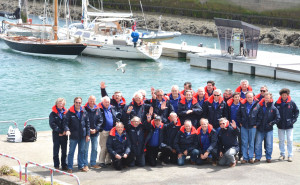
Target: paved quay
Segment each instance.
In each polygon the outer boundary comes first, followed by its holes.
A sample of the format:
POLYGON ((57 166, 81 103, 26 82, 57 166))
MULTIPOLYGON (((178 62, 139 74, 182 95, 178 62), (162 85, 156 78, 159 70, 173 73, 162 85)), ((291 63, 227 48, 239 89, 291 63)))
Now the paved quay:
MULTIPOLYGON (((108 184, 137 185, 142 184, 146 185, 155 184, 169 184, 173 185, 186 184, 206 184, 210 185, 221 184, 226 185, 251 184, 274 185, 279 184, 296 185, 300 185, 300 147, 294 147, 294 153, 293 162, 282 161, 278 161, 279 153, 278 144, 274 142, 274 147, 272 163, 267 164, 263 155, 261 163, 241 165, 239 162, 236 167, 232 168, 219 166, 215 167, 208 165, 198 166, 186 165, 182 167, 174 165, 151 167, 147 166, 143 168, 127 168, 122 171, 116 171, 109 167, 105 169, 91 170, 88 173, 78 172, 76 165, 73 173, 79 177, 81 184, 85 185, 96 184, 108 184)), ((38 141, 31 143, 10 143, 6 142, 6 135, 0 135, 0 152, 19 158, 22 164, 24 172, 24 166, 27 161, 31 161, 41 164, 52 166, 52 140, 50 130, 43 132, 38 132, 38 141)), ((76 184, 75 179, 61 174, 54 173, 54 180, 62 184, 76 184)), ((49 179, 49 171, 30 165, 29 171, 49 179)), ((0 156, 0 165, 7 164, 16 167, 18 162, 0 156)), ((74 161, 76 163, 76 155, 74 161)))

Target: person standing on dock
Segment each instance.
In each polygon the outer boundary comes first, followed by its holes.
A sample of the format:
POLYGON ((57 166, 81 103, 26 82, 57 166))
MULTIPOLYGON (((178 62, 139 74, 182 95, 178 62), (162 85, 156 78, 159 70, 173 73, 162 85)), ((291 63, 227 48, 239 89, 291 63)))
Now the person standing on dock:
POLYGON ((115 125, 118 120, 117 120, 116 116, 116 112, 114 108, 110 103, 110 98, 107 96, 106 96, 102 98, 102 102, 98 104, 101 114, 103 118, 103 122, 102 126, 100 130, 100 138, 99 142, 101 149, 99 157, 100 167, 103 168, 107 167, 108 164, 111 164, 111 159, 106 146, 107 139, 111 130, 115 125))
POLYGON ((225 89, 225 90, 223 94, 223 98, 226 103, 231 97, 232 99, 232 94, 233 94, 232 90, 229 88, 225 89))
POLYGON ((280 119, 280 115, 278 109, 274 106, 272 97, 271 93, 267 92, 268 93, 264 93, 264 98, 259 102, 260 108, 259 106, 258 120, 256 136, 255 147, 255 162, 259 162, 261 160, 262 154, 262 143, 265 139, 266 159, 267 163, 271 163, 271 159, 273 148, 273 125, 277 124, 278 123, 280 119))
POLYGON ((235 92, 239 92, 240 94, 241 99, 245 99, 246 98, 246 94, 249 90, 250 91, 252 92, 252 88, 249 84, 249 81, 244 79, 240 81, 240 86, 236 88, 235 92))
MULTIPOLYGON (((103 118, 99 108, 96 104, 96 97, 92 95, 88 98, 88 102, 86 103, 84 107, 86 111, 89 118, 90 124, 90 141, 89 140, 86 144, 86 156, 88 156, 89 147, 89 143, 91 142, 91 148, 90 163, 91 167, 95 169, 99 169, 101 167, 97 165, 96 164, 97 157, 98 151, 97 153, 98 144, 98 140, 99 132, 103 123, 103 118)), ((88 161, 86 161, 86 164, 88 164, 88 161)))
POLYGON ((290 90, 286 88, 284 88, 279 91, 280 96, 276 103, 275 104, 276 108, 279 110, 280 114, 280 120, 277 124, 278 130, 279 143, 280 155, 280 160, 284 160, 285 158, 285 133, 287 136, 287 141, 288 161, 292 163, 293 151, 293 126, 295 122, 296 122, 299 115, 299 110, 297 106, 290 96, 290 90))
POLYGON ((178 113, 178 104, 181 98, 181 96, 179 92, 179 88, 178 85, 173 85, 171 88, 171 93, 169 93, 168 92, 167 97, 172 105, 174 109, 174 112, 177 113, 178 113))
POLYGON ((178 108, 178 113, 181 123, 184 123, 186 119, 187 120, 190 120, 195 128, 198 128, 199 126, 199 122, 201 115, 204 112, 198 103, 198 101, 194 98, 191 90, 187 90, 185 96, 186 97, 182 97, 179 103, 178 108))
POLYGON ((219 119, 223 117, 228 117, 228 114, 227 105, 224 101, 222 97, 222 93, 220 89, 217 89, 213 91, 213 96, 210 96, 206 102, 204 102, 203 109, 203 117, 207 119, 208 119, 209 123, 213 125, 214 129, 216 129, 216 131, 219 127, 219 119))
POLYGON ((246 95, 246 99, 241 100, 241 103, 236 116, 237 116, 237 124, 241 124, 241 133, 242 147, 243 159, 240 163, 244 164, 248 162, 252 164, 254 163, 253 159, 254 149, 254 143, 256 131, 257 120, 257 116, 259 108, 258 102, 254 100, 254 96, 253 92, 247 92, 246 95))
POLYGON ((207 86, 204 88, 206 93, 207 93, 209 97, 213 95, 214 90, 216 90, 215 83, 214 81, 210 80, 208 81, 207 82, 207 86))
MULTIPOLYGON (((123 97, 121 92, 119 91, 115 91, 114 94, 111 99, 110 102, 111 105, 114 106, 116 112, 116 116, 119 120, 121 119, 123 110, 126 104, 126 101, 124 97, 123 97)), ((100 84, 101 94, 102 97, 108 96, 106 89, 106 87, 105 82, 101 82, 100 84)))
POLYGON ((203 109, 204 102, 208 100, 209 97, 207 93, 206 93, 204 88, 203 87, 199 87, 197 92, 194 96, 194 99, 195 97, 198 101, 198 103, 203 109))
MULTIPOLYGON (((233 97, 227 101, 228 115, 229 120, 233 120, 235 121, 237 126, 238 126, 240 130, 242 125, 238 124, 237 117, 237 113, 241 103, 240 100, 240 93, 236 92, 234 94, 233 92, 233 97)), ((241 132, 240 132, 238 137, 239 145, 239 151, 238 155, 239 159, 240 160, 242 156, 242 150, 241 143, 242 145, 241 136, 241 132)))
POLYGON ((64 98, 58 98, 55 103, 56 104, 52 107, 52 111, 49 116, 49 124, 52 130, 53 151, 53 155, 54 167, 55 169, 59 169, 60 163, 64 171, 68 170, 67 163, 66 164, 67 150, 67 143, 68 139, 64 131, 64 127, 63 123, 65 119, 65 114, 67 113, 67 109, 64 107, 66 102, 64 98), (59 151, 61 147, 61 159, 59 162, 59 151))
POLYGON ((74 100, 74 105, 70 107, 69 111, 67 112, 66 117, 64 124, 64 130, 66 131, 66 135, 71 137, 70 138, 69 150, 68 159, 68 173, 72 173, 73 167, 73 161, 75 150, 78 143, 78 169, 83 172, 87 172, 88 170, 88 164, 85 164, 86 160, 87 162, 87 157, 85 149, 85 145, 90 139, 90 127, 89 118, 86 111, 81 107, 82 102, 82 98, 77 96, 74 100))

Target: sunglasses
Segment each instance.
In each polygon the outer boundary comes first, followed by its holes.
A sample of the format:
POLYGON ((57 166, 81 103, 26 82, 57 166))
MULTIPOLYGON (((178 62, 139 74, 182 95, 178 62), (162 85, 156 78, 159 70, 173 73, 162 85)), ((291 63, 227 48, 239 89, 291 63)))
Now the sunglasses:
POLYGON ((81 104, 81 102, 75 102, 75 104, 81 104))
POLYGON ((215 95, 213 96, 221 96, 219 95, 213 94, 215 95))
POLYGON ((225 125, 225 123, 219 123, 219 125, 225 125))
POLYGON ((260 92, 267 92, 264 90, 260 90, 260 92))

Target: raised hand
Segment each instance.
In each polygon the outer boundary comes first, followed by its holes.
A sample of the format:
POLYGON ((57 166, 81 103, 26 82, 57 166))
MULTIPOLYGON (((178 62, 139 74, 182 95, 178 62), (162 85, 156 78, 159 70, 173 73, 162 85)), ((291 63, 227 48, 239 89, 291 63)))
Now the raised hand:
POLYGON ((152 116, 153 114, 153 109, 152 105, 149 109, 149 115, 152 116))
POLYGON ((105 89, 106 87, 105 82, 102 81, 100 84, 101 89, 105 89))
POLYGON ((166 101, 164 101, 163 103, 162 101, 161 108, 163 110, 167 108, 166 105, 166 101))
POLYGON ((129 106, 127 110, 127 114, 130 114, 133 108, 133 106, 129 106))
POLYGON ((236 128, 236 123, 233 119, 231 125, 233 128, 236 128))

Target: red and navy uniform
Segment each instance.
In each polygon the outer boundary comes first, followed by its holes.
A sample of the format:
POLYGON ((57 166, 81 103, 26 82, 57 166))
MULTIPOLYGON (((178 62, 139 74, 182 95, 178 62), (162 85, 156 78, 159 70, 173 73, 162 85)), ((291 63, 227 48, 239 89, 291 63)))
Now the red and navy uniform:
POLYGON ((150 105, 144 103, 142 100, 140 104, 137 104, 133 99, 132 102, 124 107, 121 120, 123 124, 130 124, 130 120, 135 116, 139 117, 141 120, 141 122, 145 122, 143 121, 147 120, 146 114, 149 112, 150 105), (127 115, 127 111, 129 107, 130 106, 134 107, 133 108, 129 115, 128 113, 127 115))
MULTIPOLYGON (((242 91, 242 87, 240 86, 236 88, 235 92, 239 92, 240 94, 241 99, 245 99, 246 98, 246 94, 242 91)), ((252 91, 252 87, 249 85, 247 89, 247 91, 252 91)))
MULTIPOLYGON (((103 132, 101 131, 105 130, 106 126, 106 122, 107 122, 105 115, 105 111, 103 106, 102 103, 99 103, 98 106, 99 109, 103 119, 103 123, 100 128, 100 132, 103 132)), ((112 127, 114 127, 116 123, 119 120, 116 117, 116 112, 113 106, 110 105, 110 107, 108 109, 112 115, 113 123, 112 127)))
POLYGON ((218 134, 218 150, 222 152, 224 154, 228 150, 231 148, 233 148, 237 151, 239 151, 238 134, 239 136, 240 130, 236 125, 236 128, 234 128, 230 125, 228 120, 226 124, 225 123, 225 128, 221 129, 220 130, 218 134))
POLYGON ((213 88, 213 90, 210 94, 209 91, 208 93, 207 86, 204 87, 205 92, 209 97, 213 95, 214 90, 216 90, 217 89, 215 85, 213 88))
MULTIPOLYGON (((120 103, 117 103, 117 102, 114 97, 114 95, 113 95, 110 102, 111 105, 114 106, 115 112, 116 112, 116 116, 119 120, 121 119, 123 110, 126 104, 126 101, 124 97, 122 96, 120 103)), ((103 97, 108 96, 108 95, 105 88, 103 90, 101 87, 101 96, 103 97)))
POLYGON ((222 97, 220 95, 218 102, 214 102, 214 96, 210 96, 206 102, 204 103, 203 108, 204 115, 202 116, 207 119, 208 119, 209 123, 213 125, 214 129, 220 128, 219 127, 219 119, 223 117, 229 118, 228 117, 228 113, 227 104, 224 102, 222 97))
POLYGON ((70 139, 77 140, 79 140, 85 137, 86 136, 90 136, 90 125, 89 118, 86 111, 83 109, 80 110, 80 112, 76 112, 75 109, 75 105, 72 105, 66 115, 66 118, 64 124, 64 129, 65 131, 69 131, 71 132, 70 139))
POLYGON ((228 118, 228 120, 232 121, 233 119, 236 122, 239 127, 241 126, 237 123, 237 119, 236 118, 238 109, 241 103, 241 101, 238 101, 240 102, 236 105, 232 102, 234 102, 233 98, 230 98, 227 102, 228 118))
POLYGON ((237 113, 237 120, 238 124, 242 124, 243 127, 247 129, 250 129, 257 125, 257 117, 259 109, 259 105, 258 102, 254 100, 253 103, 252 107, 249 109, 248 110, 249 103, 245 100, 247 99, 243 99, 242 101, 241 99, 241 103, 237 113))
POLYGON ((163 97, 162 100, 162 102, 160 102, 156 99, 151 99, 151 101, 153 109, 153 113, 159 116, 161 116, 163 124, 164 123, 166 123, 170 113, 175 111, 174 110, 174 109, 169 100, 168 101, 166 97, 163 97), (163 111, 161 108, 161 104, 164 102, 166 102, 166 107, 163 111))
POLYGON ((191 120, 193 126, 197 128, 199 127, 199 123, 198 123, 201 117, 202 111, 202 109, 198 103, 198 101, 194 98, 193 97, 190 101, 192 102, 187 102, 186 98, 184 96, 180 101, 178 107, 178 113, 181 123, 183 123, 184 125, 185 120, 191 120), (188 109, 189 110, 193 110, 193 112, 189 114, 187 114, 188 109))
POLYGON ((182 95, 178 94, 178 98, 176 99, 174 99, 172 93, 168 93, 167 95, 169 98, 169 100, 173 107, 175 113, 178 113, 178 105, 181 98, 181 96, 182 95))
POLYGON ((63 168, 67 168, 66 158, 67 156, 67 141, 68 139, 66 135, 62 136, 59 136, 59 134, 63 134, 64 130, 64 125, 65 115, 67 112, 67 108, 66 110, 63 106, 62 110, 59 110, 55 104, 52 108, 52 111, 49 116, 49 124, 52 130, 53 150, 53 155, 54 167, 59 168, 60 165, 60 163, 63 168), (61 147, 61 159, 59 162, 59 151, 61 147))
POLYGON ((100 110, 98 106, 96 105, 91 109, 88 104, 87 102, 84 107, 86 111, 89 118, 90 124, 90 129, 95 129, 96 131, 96 133, 95 134, 91 134, 91 136, 98 136, 99 134, 99 132, 103 123, 103 118, 100 110))
POLYGON ((205 152, 209 152, 209 153, 214 155, 216 158, 217 150, 217 144, 218 138, 216 130, 215 130, 211 124, 208 124, 207 132, 208 134, 209 142, 210 144, 208 148, 206 149, 203 148, 203 145, 201 141, 201 133, 202 127, 200 127, 197 129, 198 141, 198 147, 197 149, 199 150, 200 154, 204 154, 205 152))
MULTIPOLYGON (((181 96, 181 97, 185 97, 185 90, 183 90, 179 92, 181 96)), ((190 89, 191 90, 193 95, 197 94, 196 93, 194 90, 190 89)))
POLYGON ((258 116, 258 121, 257 130, 261 132, 268 132, 272 130, 273 130, 273 125, 277 124, 280 120, 280 115, 278 109, 274 106, 272 98, 270 102, 269 101, 266 108, 265 103, 265 99, 263 98, 259 103, 260 106, 258 116))
POLYGON ((196 93, 193 97, 197 100, 199 105, 203 108, 203 106, 204 102, 208 100, 209 97, 207 93, 205 93, 203 99, 201 100, 199 99, 199 95, 196 93))
POLYGON ((293 124, 296 122, 299 115, 299 110, 297 106, 290 96, 288 96, 288 98, 286 102, 283 101, 281 97, 279 97, 279 98, 275 104, 275 107, 279 110, 280 116, 280 120, 277 124, 277 127, 280 129, 289 129, 293 128, 293 124))
POLYGON ((197 131, 193 125, 190 134, 188 134, 185 132, 185 128, 183 125, 178 132, 175 138, 174 145, 174 147, 177 153, 179 154, 183 154, 183 153, 186 149, 188 153, 191 153, 193 149, 197 149, 198 144, 197 137, 197 131))

